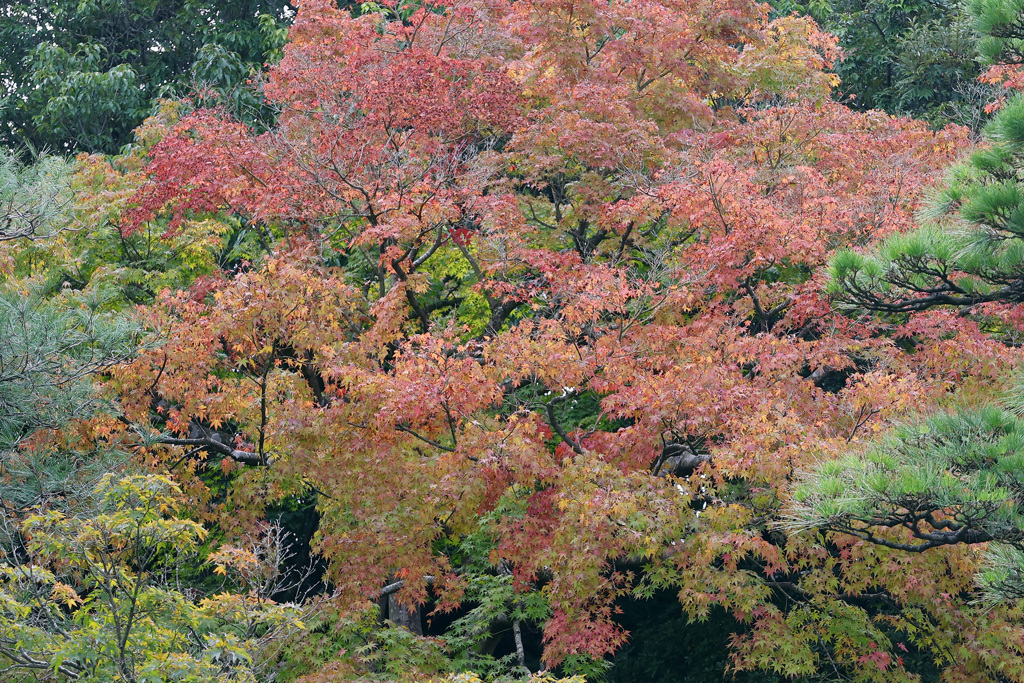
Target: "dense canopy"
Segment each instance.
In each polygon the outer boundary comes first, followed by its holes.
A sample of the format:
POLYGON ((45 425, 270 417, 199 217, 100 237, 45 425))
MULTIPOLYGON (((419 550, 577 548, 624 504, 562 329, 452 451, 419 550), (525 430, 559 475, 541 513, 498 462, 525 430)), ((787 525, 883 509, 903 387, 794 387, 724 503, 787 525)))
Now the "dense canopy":
POLYGON ((0 614, 0 681, 212 681, 461 680, 1024 681, 1024 403, 1020 373, 1024 288, 1022 5, 1013 0, 983 0, 956 7, 956 31, 940 30, 939 3, 774 3, 739 0, 456 0, 351 4, 304 0, 293 8, 263 3, 50 3, 38 10, 6 8, 0 27, 25 54, 0 77, 8 91, 0 132, 9 146, 0 165, 0 614), (898 78, 880 76, 909 45, 920 51, 898 78), (872 18, 886 49, 852 46, 872 18))

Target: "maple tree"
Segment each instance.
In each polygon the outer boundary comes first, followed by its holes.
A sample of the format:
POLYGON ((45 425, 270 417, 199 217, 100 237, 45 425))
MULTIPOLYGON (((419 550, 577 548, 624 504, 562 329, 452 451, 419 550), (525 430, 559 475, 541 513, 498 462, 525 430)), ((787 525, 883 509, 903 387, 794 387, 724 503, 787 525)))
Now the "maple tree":
MULTIPOLYGON (((174 226, 211 212, 228 211, 264 233, 269 257, 250 271, 165 298, 152 311, 151 327, 166 341, 117 374, 116 385, 138 421, 159 403, 164 445, 199 448, 246 467, 235 481, 228 523, 238 524, 268 499, 312 490, 320 493, 318 545, 340 590, 370 596, 397 577, 405 602, 434 597, 443 612, 462 598, 466 578, 439 542, 473 532, 481 515, 499 509, 488 554, 525 590, 541 588, 553 611, 545 626, 545 662, 604 654, 624 641, 613 619, 615 595, 655 585, 683 586, 683 605, 700 617, 714 604, 731 609, 755 629, 779 627, 771 577, 802 563, 765 537, 793 469, 838 447, 941 391, 943 371, 858 331, 820 335, 822 303, 811 275, 832 249, 908 229, 919 188, 955 153, 962 136, 827 103, 833 43, 805 19, 768 20, 755 4, 623 7, 586 4, 385 8, 356 18, 320 3, 302 5, 281 64, 270 72, 266 93, 284 109, 278 129, 257 136, 212 110, 187 117, 154 149, 151 176, 122 227, 129 235, 164 214, 174 226), (851 376, 840 391, 825 391, 814 382, 835 373, 851 376)), ((846 666, 879 672, 870 646, 834 632, 822 640, 846 666)), ((803 642, 806 654, 782 664, 795 673, 817 665, 816 644, 803 642)))
MULTIPOLYGON (((1002 387, 1020 358, 990 322, 1012 325, 1016 301, 1005 295, 985 317, 936 311, 894 318, 926 306, 891 303, 896 267, 871 263, 936 231, 916 228, 921 198, 968 144, 968 133, 832 103, 837 42, 805 17, 770 18, 767 6, 745 0, 598 2, 463 0, 433 4, 367 4, 354 13, 322 0, 301 2, 280 63, 268 70, 264 94, 281 115, 269 130, 252 129, 226 111, 167 103, 119 157, 80 157, 72 183, 80 229, 3 248, 5 277, 42 276, 51 287, 114 292, 100 309, 116 317, 129 307, 145 335, 130 358, 97 371, 110 408, 79 428, 84 437, 134 453, 136 466, 172 476, 190 503, 189 530, 212 528, 232 539, 250 537, 275 507, 314 499, 318 526, 312 545, 326 565, 337 632, 318 633, 305 680, 355 677, 373 671, 427 677, 449 665, 500 678, 543 668, 601 676, 606 658, 630 637, 617 622, 618 600, 673 591, 689 619, 732 616, 731 669, 877 681, 918 680, 930 666, 951 680, 1022 680, 1021 615, 1015 600, 977 604, 977 576, 989 594, 1014 590, 1016 417, 987 412, 983 425, 961 418, 974 451, 908 444, 921 429, 898 426, 920 411, 975 400, 1002 387), (877 484, 897 481, 900 495, 928 494, 916 508, 877 484), (879 310, 888 316, 836 310, 836 300, 879 310), (444 632, 419 637, 425 610, 444 632), (967 540, 1004 542, 989 555, 967 540), (394 625, 377 629, 378 600, 394 625), (510 632, 504 655, 493 643, 503 629, 510 632), (897 521, 878 531, 879 510, 897 521)), ((236 562, 241 582, 256 585, 260 556, 228 549, 212 557, 236 562)), ((973 156, 1012 164, 1013 139, 999 132, 998 144, 973 156)), ((987 191, 975 173, 960 172, 959 196, 987 191)), ((1014 102, 992 122, 992 131, 1015 131, 1014 102)))

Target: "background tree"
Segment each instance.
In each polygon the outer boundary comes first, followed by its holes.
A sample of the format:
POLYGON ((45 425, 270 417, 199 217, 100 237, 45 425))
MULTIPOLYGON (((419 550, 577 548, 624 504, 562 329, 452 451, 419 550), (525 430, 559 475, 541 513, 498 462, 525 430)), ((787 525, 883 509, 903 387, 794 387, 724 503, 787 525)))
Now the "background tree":
POLYGON ((957 0, 907 2, 883 0, 812 0, 808 2, 779 0, 772 3, 775 12, 784 15, 794 12, 811 16, 838 38, 844 56, 834 65, 841 82, 836 98, 857 110, 881 109, 891 113, 921 118, 939 126, 952 122, 976 126, 976 119, 992 90, 974 81, 981 72, 977 63, 978 38, 965 3, 957 0))
POLYGON ((290 12, 286 3, 275 0, 203 3, 185 2, 69 2, 57 1, 6 4, 0 14, 0 38, 7 50, 0 71, 3 104, 0 108, 0 143, 9 149, 31 148, 65 154, 78 151, 114 153, 131 139, 132 131, 149 113, 155 98, 187 94, 195 87, 218 93, 222 100, 243 116, 259 116, 259 99, 246 87, 246 79, 256 76, 264 63, 273 60, 281 45, 290 12))

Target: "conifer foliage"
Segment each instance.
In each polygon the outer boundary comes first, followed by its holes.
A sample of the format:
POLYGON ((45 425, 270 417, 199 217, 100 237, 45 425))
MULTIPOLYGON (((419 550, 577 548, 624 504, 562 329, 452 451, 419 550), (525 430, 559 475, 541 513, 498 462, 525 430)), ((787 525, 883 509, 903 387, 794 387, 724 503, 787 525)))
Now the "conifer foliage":
MULTIPOLYGON (((1024 563, 1024 527, 1018 515, 1022 500, 1018 437, 1024 405, 1019 377, 1010 381, 999 404, 931 416, 904 425, 868 450, 820 466, 807 474, 796 494, 793 525, 840 531, 883 545, 916 552, 951 544, 991 543, 976 579, 989 601, 1015 603, 1020 597, 1024 563), (894 538, 888 530, 898 529, 903 538, 894 538)), ((1022 225, 1021 181, 1017 170, 1024 150, 1024 95, 1014 94, 991 107, 999 110, 984 130, 986 144, 951 169, 922 216, 924 225, 909 234, 894 235, 867 252, 843 251, 830 262, 831 289, 842 304, 893 314, 931 310, 934 317, 948 316, 952 307, 960 319, 974 319, 1008 344, 1014 344, 1019 333, 1018 310, 1021 299, 1022 225)), ((1019 90, 1021 25, 1022 12, 1014 3, 978 2, 972 5, 978 31, 984 35, 980 50, 992 63, 986 78, 1019 90)))

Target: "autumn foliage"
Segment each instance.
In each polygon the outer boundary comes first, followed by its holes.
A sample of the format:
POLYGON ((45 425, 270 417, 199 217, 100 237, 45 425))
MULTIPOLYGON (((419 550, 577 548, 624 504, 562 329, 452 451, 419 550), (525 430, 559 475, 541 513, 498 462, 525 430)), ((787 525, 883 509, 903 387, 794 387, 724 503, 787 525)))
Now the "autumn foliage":
POLYGON ((263 94, 278 113, 273 127, 258 133, 217 108, 168 115, 138 171, 105 181, 118 190, 117 228, 122 239, 194 240, 214 254, 241 225, 259 246, 244 258, 206 268, 187 288, 167 288, 136 312, 147 336, 133 359, 108 369, 103 384, 123 409, 119 428, 152 468, 173 470, 200 520, 235 538, 253 530, 271 504, 314 495, 320 523, 314 541, 342 607, 355 609, 397 582, 400 603, 456 614, 472 599, 474 570, 510 576, 517 596, 543 595, 543 665, 613 654, 630 636, 616 621, 618 599, 669 588, 694 620, 725 612, 735 617, 731 668, 802 676, 828 670, 866 681, 917 681, 903 666, 908 647, 957 680, 1024 680, 1020 607, 980 605, 969 599, 982 552, 970 544, 911 554, 839 533, 785 530, 794 479, 816 463, 838 457, 912 413, 992 393, 1018 362, 1019 351, 993 337, 984 322, 952 311, 889 319, 834 308, 822 268, 839 249, 863 250, 882 238, 911 231, 925 191, 968 144, 968 131, 851 110, 830 100, 837 43, 806 17, 769 18, 767 7, 748 0, 645 0, 629 3, 582 0, 457 0, 427 4, 369 4, 354 14, 323 0, 302 1, 281 62, 267 71, 263 94), (208 473, 218 469, 228 489, 213 491, 208 473), (469 560, 465 539, 482 540, 469 560))

